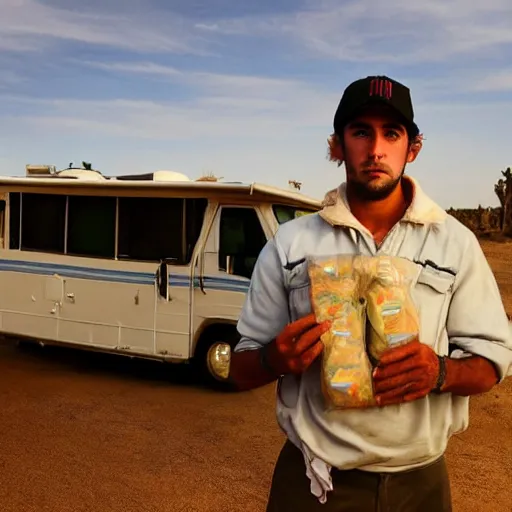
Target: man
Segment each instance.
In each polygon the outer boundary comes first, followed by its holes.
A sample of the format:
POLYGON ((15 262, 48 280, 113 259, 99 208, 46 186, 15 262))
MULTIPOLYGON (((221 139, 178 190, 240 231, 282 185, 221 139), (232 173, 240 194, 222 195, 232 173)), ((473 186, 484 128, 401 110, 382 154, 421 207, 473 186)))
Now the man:
POLYGON ((468 396, 486 392, 507 376, 512 367, 512 346, 508 321, 496 282, 475 236, 428 197, 415 180, 404 175, 405 166, 416 159, 422 146, 408 87, 386 77, 366 77, 347 86, 334 117, 333 155, 346 165, 346 182, 327 195, 322 211, 284 224, 260 254, 238 327, 242 337, 231 358, 229 379, 241 390, 258 387, 277 380, 277 419, 287 438, 274 470, 267 511, 344 511, 442 512, 451 510, 450 484, 443 455, 451 435, 468 427, 468 396), (321 399, 320 376, 322 343, 319 338, 330 326, 317 323, 312 313, 306 257, 335 254, 390 255, 409 259, 417 264, 418 272, 413 290, 420 317, 420 339, 386 352, 374 372, 374 388, 378 407, 327 412, 321 399))

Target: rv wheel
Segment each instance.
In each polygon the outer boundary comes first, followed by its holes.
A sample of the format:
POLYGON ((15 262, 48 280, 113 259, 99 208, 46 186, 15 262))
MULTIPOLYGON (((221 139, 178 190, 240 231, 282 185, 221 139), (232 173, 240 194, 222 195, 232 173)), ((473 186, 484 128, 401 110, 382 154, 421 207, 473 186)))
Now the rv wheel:
POLYGON ((233 387, 227 380, 229 373, 229 365, 232 352, 239 339, 238 333, 229 329, 223 329, 222 336, 218 334, 214 337, 203 338, 197 347, 194 359, 195 365, 198 371, 201 382, 210 388, 223 391, 232 391, 233 387))

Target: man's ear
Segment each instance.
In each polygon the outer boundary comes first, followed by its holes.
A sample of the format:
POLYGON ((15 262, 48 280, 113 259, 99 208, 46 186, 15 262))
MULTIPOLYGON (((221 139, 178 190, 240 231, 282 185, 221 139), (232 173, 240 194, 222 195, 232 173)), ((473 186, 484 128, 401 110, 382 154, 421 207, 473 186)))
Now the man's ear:
POLYGON ((407 163, 411 163, 415 161, 423 146, 423 136, 419 135, 410 143, 407 156, 407 163))
POLYGON ((328 160, 337 163, 338 167, 341 166, 344 160, 344 155, 342 146, 340 141, 337 135, 333 133, 328 138, 328 160))

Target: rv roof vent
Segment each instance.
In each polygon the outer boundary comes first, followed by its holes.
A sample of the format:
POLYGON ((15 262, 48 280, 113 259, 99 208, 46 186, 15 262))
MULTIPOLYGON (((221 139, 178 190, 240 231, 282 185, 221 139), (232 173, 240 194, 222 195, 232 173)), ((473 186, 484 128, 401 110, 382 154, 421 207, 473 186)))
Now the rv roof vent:
POLYGON ((26 176, 37 176, 52 175, 56 173, 56 167, 53 165, 26 165, 26 176))
POLYGON ((114 176, 110 179, 120 180, 135 181, 144 181, 167 182, 186 182, 191 181, 185 174, 174 171, 163 170, 159 170, 154 172, 141 174, 134 174, 114 176))
POLYGON ((68 168, 58 172, 58 176, 61 178, 73 178, 81 180, 96 181, 102 181, 107 179, 99 171, 95 170, 84 169, 78 168, 68 168))
POLYGON ((153 181, 164 181, 168 182, 177 181, 191 181, 189 177, 182 173, 174 171, 166 170, 158 170, 153 173, 153 181))

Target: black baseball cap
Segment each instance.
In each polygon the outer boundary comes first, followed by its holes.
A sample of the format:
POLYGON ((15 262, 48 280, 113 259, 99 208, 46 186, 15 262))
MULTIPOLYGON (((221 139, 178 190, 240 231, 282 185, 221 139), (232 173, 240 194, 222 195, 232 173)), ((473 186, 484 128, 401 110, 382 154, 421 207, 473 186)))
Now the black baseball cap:
POLYGON ((384 104, 389 106, 398 114, 407 130, 409 137, 414 138, 419 134, 419 130, 414 121, 414 114, 410 92, 409 88, 402 84, 386 76, 368 76, 368 77, 357 80, 350 84, 345 90, 342 97, 334 117, 334 130, 336 134, 341 134, 345 125, 349 122, 365 107, 374 104, 384 104))

